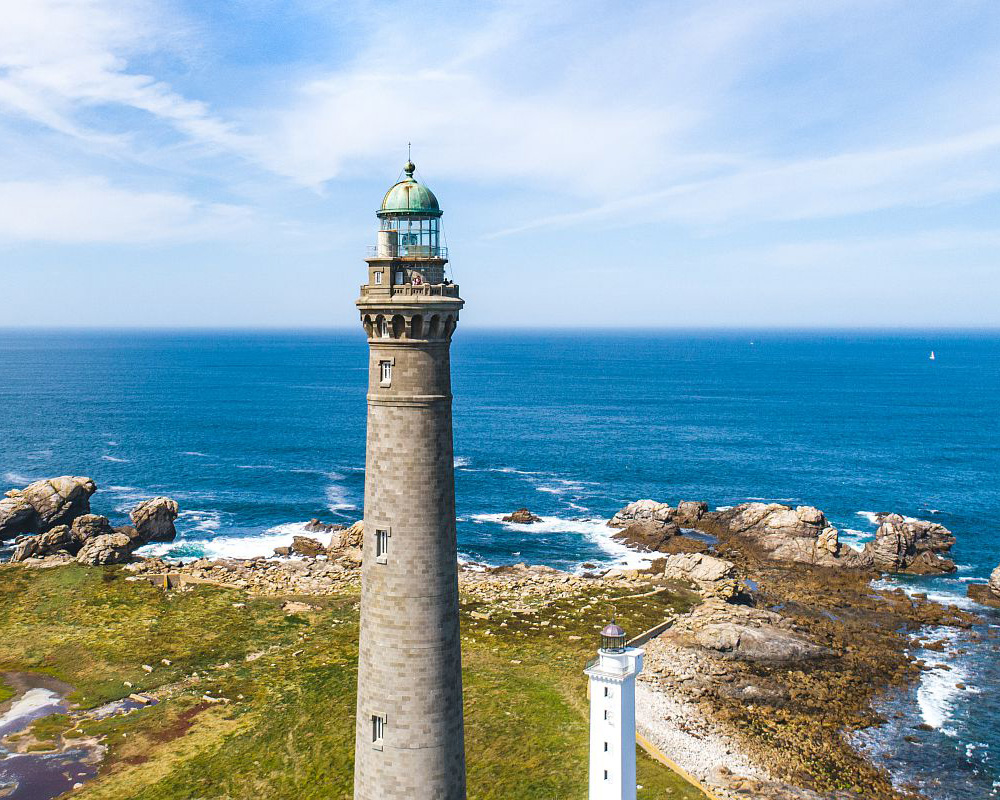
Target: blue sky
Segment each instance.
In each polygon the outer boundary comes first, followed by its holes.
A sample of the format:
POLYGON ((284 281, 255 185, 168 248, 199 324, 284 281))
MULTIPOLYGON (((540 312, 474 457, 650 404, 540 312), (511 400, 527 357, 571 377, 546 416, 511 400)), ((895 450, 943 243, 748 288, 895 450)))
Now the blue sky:
POLYGON ((382 193, 397 178, 411 140, 419 174, 441 200, 453 271, 467 302, 465 326, 994 326, 1000 323, 1000 8, 996 0, 758 0, 754 2, 366 3, 301 0, 191 1, 7 0, 0 42, 0 325, 137 326, 343 326, 356 324, 354 302, 382 193))

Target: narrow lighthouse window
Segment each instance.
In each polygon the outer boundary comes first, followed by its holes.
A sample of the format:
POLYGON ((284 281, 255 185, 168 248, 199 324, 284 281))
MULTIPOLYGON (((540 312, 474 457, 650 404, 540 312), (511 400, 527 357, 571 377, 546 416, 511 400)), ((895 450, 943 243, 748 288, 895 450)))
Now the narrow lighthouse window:
POLYGON ((387 561, 388 542, 389 534, 388 530, 376 530, 376 560, 380 563, 386 563, 387 561))
POLYGON ((383 319, 380 326, 380 334, 382 338, 389 338, 389 326, 387 321, 383 319))
POLYGON ((382 278, 383 274, 382 271, 374 271, 374 284, 378 285, 382 284, 382 278))
POLYGON ((384 386, 390 386, 392 379, 392 361, 380 361, 380 383, 384 386))
POLYGON ((383 743, 384 726, 385 720, 383 716, 375 714, 377 715, 372 715, 372 744, 380 748, 383 743))
POLYGON ((395 276, 395 284, 399 285, 403 284, 404 280, 404 273, 401 271, 396 271, 395 276))

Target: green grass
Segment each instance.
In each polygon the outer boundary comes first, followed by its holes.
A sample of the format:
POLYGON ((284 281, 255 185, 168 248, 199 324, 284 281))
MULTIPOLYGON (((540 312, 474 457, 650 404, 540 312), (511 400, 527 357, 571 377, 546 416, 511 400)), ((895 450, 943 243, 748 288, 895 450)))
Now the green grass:
MULTIPOLYGON (((77 687, 73 700, 90 707, 138 691, 165 691, 163 702, 119 718, 82 723, 71 735, 104 735, 111 750, 98 778, 73 794, 77 797, 142 800, 351 798, 352 792, 357 623, 357 594, 306 599, 319 610, 305 615, 285 615, 277 599, 250 599, 236 591, 205 587, 189 592, 166 593, 143 582, 127 581, 121 569, 71 566, 42 570, 5 566, 0 573, 0 670, 44 671, 77 687), (204 694, 229 699, 221 704, 203 700, 204 694)), ((465 603, 462 620, 469 797, 478 800, 551 800, 586 797, 588 747, 586 681, 581 671, 595 644, 594 622, 608 615, 613 604, 628 629, 637 632, 658 622, 683 599, 667 594, 624 600, 590 594, 559 602, 537 616, 493 613, 489 621, 470 617, 469 611, 490 611, 481 604, 465 603)), ((670 770, 641 754, 639 764, 640 799, 704 797, 670 770)), ((61 736, 67 724, 55 717, 35 727, 38 738, 61 736)))

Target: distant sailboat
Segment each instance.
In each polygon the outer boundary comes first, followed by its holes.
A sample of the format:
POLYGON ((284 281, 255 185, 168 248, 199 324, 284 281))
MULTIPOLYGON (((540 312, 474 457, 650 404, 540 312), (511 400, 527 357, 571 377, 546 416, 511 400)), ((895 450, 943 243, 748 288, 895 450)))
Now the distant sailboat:
POLYGON ((929 360, 936 360, 936 357, 934 351, 932 350, 929 357, 929 360))

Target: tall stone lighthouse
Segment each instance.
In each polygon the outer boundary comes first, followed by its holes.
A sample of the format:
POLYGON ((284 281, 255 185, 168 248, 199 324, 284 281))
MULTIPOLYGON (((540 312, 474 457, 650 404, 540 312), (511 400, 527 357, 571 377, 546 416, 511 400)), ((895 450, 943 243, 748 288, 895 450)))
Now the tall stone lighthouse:
POLYGON ((441 244, 441 210, 434 193, 414 179, 415 166, 410 161, 404 167, 405 177, 389 189, 378 212, 377 242, 367 255, 368 273, 357 304, 369 344, 369 371, 363 554, 354 793, 355 800, 465 800, 466 791, 458 596, 450 367, 450 342, 463 304, 457 286, 444 278, 447 250, 441 244))

